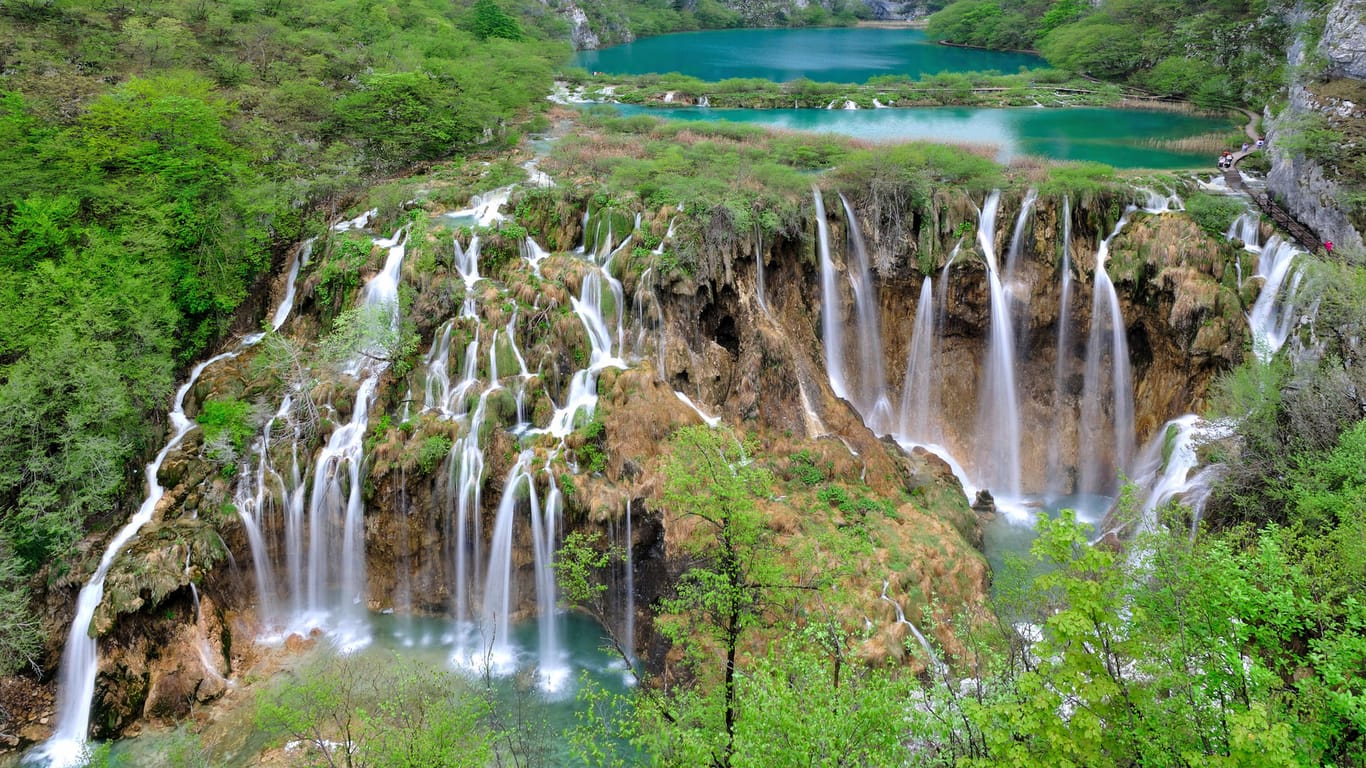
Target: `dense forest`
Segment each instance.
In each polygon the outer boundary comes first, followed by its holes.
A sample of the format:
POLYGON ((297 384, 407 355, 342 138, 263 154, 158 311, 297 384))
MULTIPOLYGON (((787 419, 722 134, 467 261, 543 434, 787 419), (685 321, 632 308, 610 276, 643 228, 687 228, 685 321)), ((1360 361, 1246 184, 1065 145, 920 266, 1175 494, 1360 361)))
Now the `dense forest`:
POLYGON ((1263 105, 1285 85, 1286 51, 1297 34, 1322 30, 1322 7, 1305 15, 1311 20, 1301 29, 1289 22, 1291 4, 1278 0, 1210 0, 1206 2, 1115 0, 1093 3, 1077 0, 958 0, 929 18, 928 33, 935 37, 959 43, 1002 49, 1037 49, 1055 66, 1100 78, 1123 80, 1165 96, 1187 98, 1202 106, 1263 105))
MULTIPOLYGON (((6 191, 0 202, 0 548, 5 584, 15 589, 30 572, 59 558, 92 525, 116 524, 126 516, 123 505, 142 485, 135 464, 157 445, 158 423, 177 375, 234 325, 236 313, 289 246, 312 232, 369 182, 436 157, 508 146, 549 89, 552 66, 569 53, 567 44, 548 41, 531 18, 524 25, 490 0, 462 6, 441 2, 204 3, 160 2, 133 6, 81 1, 6 1, 0 10, 0 174, 6 191)), ((2 667, 11 670, 33 661, 31 640, 0 649, 2 667)))

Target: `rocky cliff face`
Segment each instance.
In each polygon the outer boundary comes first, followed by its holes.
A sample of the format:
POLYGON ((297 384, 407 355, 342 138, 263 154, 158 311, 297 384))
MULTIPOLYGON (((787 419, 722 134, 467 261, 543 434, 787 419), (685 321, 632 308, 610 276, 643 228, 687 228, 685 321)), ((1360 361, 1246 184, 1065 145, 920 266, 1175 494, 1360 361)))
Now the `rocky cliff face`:
MULTIPOLYGON (((882 590, 912 617, 929 610, 938 644, 956 649, 950 616, 982 611, 990 576, 980 550, 981 526, 948 464, 922 449, 907 450, 866 428, 863 416, 832 390, 822 351, 820 229, 813 210, 801 233, 760 242, 752 233, 722 233, 690 273, 666 255, 689 230, 673 208, 640 212, 597 207, 588 188, 517 191, 503 211, 517 210, 517 227, 482 231, 476 278, 463 258, 476 249, 469 233, 434 203, 403 228, 402 306, 418 352, 378 376, 363 447, 363 599, 368 610, 444 616, 463 609, 458 584, 479 597, 485 574, 462 575, 456 530, 473 530, 475 561, 486 562, 504 506, 510 511, 510 617, 537 613, 538 527, 528 505, 559 495, 564 529, 599 533, 631 551, 632 600, 618 599, 612 621, 635 628, 631 641, 653 665, 665 664, 667 649, 651 628, 652 607, 686 566, 679 553, 689 525, 661 501, 669 434, 710 414, 752 437, 780 485, 761 504, 770 530, 797 570, 846 569, 828 606, 847 627, 874 626, 862 652, 872 662, 903 658, 906 626, 895 621, 882 590), (597 408, 560 438, 549 427, 603 350, 622 361, 595 367, 597 408), (818 536, 865 536, 838 564, 794 555, 818 536), (460 447, 475 434, 482 468, 471 488, 462 484, 460 447), (582 307, 595 284, 607 338, 594 340, 582 307), (455 516, 470 497, 471 527, 455 516), (529 231, 548 252, 522 240, 529 231)), ((142 719, 174 719, 223 693, 225 679, 252 667, 254 638, 294 602, 288 556, 292 498, 309 499, 309 484, 345 474, 343 463, 317 470, 312 458, 365 404, 363 386, 316 361, 306 377, 294 375, 330 317, 356 300, 362 280, 378 273, 385 251, 353 233, 335 233, 299 278, 297 308, 277 338, 205 371, 186 406, 193 415, 207 399, 253 402, 251 426, 263 445, 229 458, 193 433, 161 466, 166 495, 152 522, 117 562, 95 623, 103 660, 96 693, 96 734, 115 736, 142 719), (317 404, 319 413, 304 431, 295 417, 301 401, 317 404)), ((1135 420, 1139 439, 1201 400, 1213 375, 1242 356, 1242 306, 1231 266, 1233 247, 1212 241, 1180 215, 1136 214, 1111 243, 1110 273, 1119 290, 1134 370, 1135 420)), ((1061 466, 1067 488, 1087 440, 1077 423, 1096 250, 1129 200, 1103 195, 1070 203, 1070 342, 1058 347, 1065 222, 1063 200, 1045 197, 1023 218, 1019 192, 1006 194, 994 239, 1007 244, 1021 227, 1020 265, 1010 289, 1018 306, 1023 473, 1027 490, 1041 492, 1061 466)), ((948 449, 964 457, 995 436, 981 433, 977 414, 991 308, 983 254, 968 243, 943 273, 961 233, 978 221, 975 201, 955 189, 936 190, 931 215, 889 209, 873 195, 851 192, 851 205, 871 246, 889 398, 898 403, 923 280, 943 279, 949 292, 941 323, 941 420, 948 449)), ((850 219, 834 209, 826 216, 837 269, 845 277, 853 269, 850 219)), ((855 327, 850 280, 840 279, 844 325, 855 327)), ((54 617, 70 617, 70 588, 51 592, 54 617)), ((327 524, 340 526, 346 506, 327 507, 327 524)), ((370 221, 376 236, 400 226, 370 221)))
POLYGON ((1343 77, 1366 81, 1366 0, 1335 0, 1328 9, 1326 24, 1320 44, 1320 50, 1329 62, 1329 74, 1334 77, 1343 77))
POLYGON ((1328 61, 1324 77, 1292 84, 1287 107, 1277 115, 1268 115, 1267 130, 1274 161, 1266 179, 1269 192, 1282 201, 1287 210, 1324 240, 1333 242, 1337 251, 1351 258, 1366 258, 1366 246, 1361 233, 1366 224, 1360 203, 1349 200, 1360 172, 1347 166, 1366 149, 1366 82, 1366 4, 1358 0, 1335 0, 1329 8, 1325 29, 1316 52, 1308 52, 1301 41, 1288 49, 1291 67, 1302 66, 1310 54, 1322 56, 1328 61), (1321 125, 1344 136, 1327 158, 1308 157, 1302 150, 1285 148, 1309 126, 1321 125))

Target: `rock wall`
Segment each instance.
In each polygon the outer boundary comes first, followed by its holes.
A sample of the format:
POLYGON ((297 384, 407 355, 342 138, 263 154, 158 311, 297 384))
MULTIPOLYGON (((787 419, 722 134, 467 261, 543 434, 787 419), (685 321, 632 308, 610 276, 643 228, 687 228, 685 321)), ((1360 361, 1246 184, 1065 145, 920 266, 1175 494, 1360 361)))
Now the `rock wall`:
POLYGON ((1329 7, 1324 32, 1318 49, 1329 60, 1329 76, 1366 80, 1366 0, 1335 0, 1329 7))
MULTIPOLYGON (((601 533, 632 551, 636 590, 635 645, 656 668, 666 663, 668 649, 651 627, 652 606, 670 590, 687 563, 680 555, 689 524, 660 502, 670 433, 700 418, 678 392, 754 438, 765 461, 781 474, 802 454, 830 483, 890 504, 869 554, 852 565, 830 610, 851 628, 874 616, 881 627, 861 651, 872 662, 904 658, 903 632, 878 594, 881 583, 912 617, 931 610, 937 642, 951 652, 957 647, 950 615, 983 609, 990 575, 980 551, 981 525, 946 463, 922 450, 908 452, 869 431, 850 404, 834 395, 823 365, 817 223, 811 218, 800 231, 759 243, 751 233, 730 233, 696 272, 658 272, 638 252, 619 245, 625 333, 640 356, 626 369, 600 372, 597 436, 573 432, 564 444, 509 432, 521 416, 506 388, 491 395, 480 521, 488 537, 509 468, 529 444, 563 467, 566 529, 601 533), (601 465, 587 469, 590 439, 602 455, 601 465), (633 521, 631 540, 623 541, 626 510, 633 521)), ((161 468, 166 492, 154 520, 116 563, 95 626, 103 658, 94 715, 99 736, 117 736, 144 720, 174 720, 223 693, 225 678, 250 668, 261 617, 248 535, 233 500, 236 487, 255 465, 224 463, 193 432, 161 468)), ((1182 216, 1138 216, 1114 243, 1111 271, 1122 297, 1134 369, 1139 437, 1201 400, 1212 376, 1242 354, 1241 303, 1227 266, 1232 246, 1212 242, 1182 216)), ((459 437, 455 423, 413 407, 424 387, 420 360, 411 373, 381 378, 366 440, 365 507, 366 608, 442 616, 453 609, 450 533, 453 487, 445 463, 422 465, 420 451, 432 438, 459 437)), ((591 252, 611 229, 662 239, 680 215, 673 208, 642 212, 635 229, 628 211, 581 214, 592 190, 564 191, 514 201, 524 224, 556 251, 532 268, 511 242, 488 236, 475 297, 484 331, 512 329, 532 371, 525 395, 528 420, 543 426, 584 362, 585 331, 569 308, 588 263, 570 250, 581 242, 591 252)), ((854 207, 878 252, 876 263, 886 370, 897 401, 924 265, 943 266, 964 222, 973 222, 973 202, 959 190, 938 190, 928 212, 887 211, 854 194, 854 207)), ((1079 436, 1054 430, 1062 200, 1045 197, 1029 221, 1017 294, 1029 298, 1020 368, 1029 486, 1041 490, 1049 439, 1064 442, 1063 462, 1077 462, 1079 436)), ((972 432, 990 308, 981 260, 966 253, 951 275, 942 379, 955 383, 943 406, 950 448, 964 448, 983 438, 972 432)), ((426 351, 447 319, 458 317, 466 288, 450 257, 450 232, 428 229, 412 236, 402 282, 412 291, 410 319, 426 351)), ((284 386, 262 346, 206 371, 186 404, 192 416, 209 397, 258 402, 259 430, 271 423, 284 386)), ((1088 323, 1095 248, 1127 200, 1102 196, 1076 203, 1072 220, 1075 290, 1069 310, 1078 329, 1088 323)), ((841 530, 855 522, 810 491, 791 488, 760 503, 782 550, 796 553, 811 526, 841 530)), ((316 339, 324 317, 352 299, 319 291, 321 265, 302 276, 294 318, 282 331, 303 346, 316 339)), ((325 378, 310 383, 312 399, 333 405, 297 453, 308 458, 354 407, 354 383, 325 378)), ((530 522, 519 514, 513 533, 514 616, 536 611, 530 522)), ((82 565, 49 595, 57 638, 69 620, 72 594, 100 554, 92 545, 82 565)), ((1008 243, 1020 195, 1013 192, 1002 206, 996 242, 1008 243)), ((1066 380, 1079 382, 1081 331, 1064 352, 1066 380)), ((844 243, 849 223, 835 205, 828 218, 835 243, 844 243)), ((461 344, 452 343, 451 371, 462 369, 461 344)), ((281 538, 279 518, 262 531, 271 542, 281 538)), ((455 332, 468 334, 473 320, 457 318, 455 332)), ((1078 383, 1065 393, 1070 409, 1081 391, 1078 383)))
MULTIPOLYGON (((1288 104, 1279 114, 1266 114, 1267 133, 1273 164, 1267 176, 1267 189, 1291 214, 1314 231, 1321 240, 1333 242, 1338 253, 1359 260, 1366 259, 1362 231, 1366 223, 1359 212, 1354 219, 1345 200, 1351 190, 1343 186, 1340 169, 1324 167, 1321 162, 1286 148, 1285 138, 1295 135, 1310 120, 1321 120, 1344 133, 1348 140, 1334 152, 1345 163, 1366 151, 1361 125, 1366 125, 1366 25, 1366 0, 1335 0, 1329 8, 1323 34, 1316 52, 1327 60, 1326 82, 1318 80, 1295 82, 1290 88, 1288 104)), ((1290 67, 1301 67, 1310 55, 1303 38, 1287 48, 1290 67)), ((1307 12, 1302 9, 1294 20, 1302 23, 1308 20, 1307 12)))

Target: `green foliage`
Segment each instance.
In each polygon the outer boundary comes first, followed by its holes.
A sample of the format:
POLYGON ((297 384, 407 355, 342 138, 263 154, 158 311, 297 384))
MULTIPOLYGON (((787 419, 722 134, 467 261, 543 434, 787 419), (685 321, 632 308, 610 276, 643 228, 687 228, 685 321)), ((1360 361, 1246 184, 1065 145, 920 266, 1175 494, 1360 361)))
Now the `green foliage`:
POLYGON ((380 664, 350 656, 306 667, 257 698, 256 727, 278 740, 302 741, 305 753, 293 759, 295 765, 315 765, 318 759, 328 765, 355 768, 417 768, 421 766, 479 767, 490 764, 494 754, 492 735, 480 724, 487 711, 484 701, 449 673, 437 673, 397 657, 380 664))
POLYGON ((496 0, 476 0, 471 10, 470 30, 478 39, 500 38, 515 41, 524 39, 525 35, 517 21, 499 6, 496 0))
POLYGON ((825 473, 817 464, 817 457, 808 450, 800 450, 793 453, 789 458, 789 472, 800 482, 809 486, 817 485, 825 481, 826 477, 825 473))
POLYGON ((202 426, 205 445, 214 445, 224 443, 238 454, 245 450, 247 441, 254 435, 255 429, 251 421, 251 407, 249 403, 231 399, 208 399, 203 402, 200 412, 196 416, 196 422, 202 426))
POLYGON ((1130 0, 1104 0, 1090 4, 1081 0, 958 0, 930 17, 927 33, 936 38, 999 49, 1038 48, 1053 66, 1106 79, 1124 80, 1166 96, 1190 99, 1204 108, 1218 108, 1240 104, 1260 105, 1282 89, 1287 45, 1295 37, 1286 20, 1291 17, 1284 4, 1250 0, 1157 0, 1141 3, 1130 0))
MULTIPOLYGON (((139 488, 140 475, 128 469, 153 454, 161 434, 152 417, 165 411, 176 373, 218 341, 277 253, 306 234, 316 210, 333 210, 372 175, 512 138, 512 126, 540 102, 567 47, 542 40, 547 25, 527 29, 528 40, 480 39, 461 30, 465 9, 435 0, 380 7, 357 0, 309 0, 252 4, 160 0, 129 6, 75 0, 23 2, 0 4, 0 50, 5 51, 0 90, 0 168, 0 365, 0 525, 27 570, 55 561, 96 517, 139 488)), ((356 274, 343 271, 321 280, 322 302, 336 302, 357 284, 356 274)))
POLYGON ((415 352, 419 340, 410 322, 396 317, 399 308, 393 304, 366 304, 345 310, 334 320, 331 331, 320 343, 320 351, 323 359, 340 366, 360 362, 396 363, 415 352))
POLYGON ((4 542, 0 540, 0 674, 9 675, 28 670, 37 671, 43 642, 42 629, 31 604, 28 586, 23 577, 24 561, 12 556, 4 542))
POLYGON ((1216 239, 1222 239, 1236 217, 1247 209, 1242 201, 1231 197, 1200 192, 1196 192, 1185 200, 1186 213, 1196 222, 1205 233, 1216 239))
POLYGON ((433 435, 424 439, 419 449, 416 461, 420 472, 425 475, 430 475, 449 454, 452 444, 451 439, 445 435, 433 435))
POLYGON ((596 474, 605 470, 607 460, 605 426, 596 412, 589 420, 576 429, 572 438, 576 457, 582 465, 582 469, 590 474, 596 474))

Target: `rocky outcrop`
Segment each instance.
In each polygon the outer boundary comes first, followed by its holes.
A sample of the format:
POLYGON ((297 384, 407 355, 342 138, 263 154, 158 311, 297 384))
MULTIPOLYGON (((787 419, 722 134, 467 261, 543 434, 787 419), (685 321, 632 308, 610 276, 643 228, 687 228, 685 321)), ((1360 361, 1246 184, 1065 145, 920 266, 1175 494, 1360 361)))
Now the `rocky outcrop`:
MULTIPOLYGON (((1267 175, 1267 190, 1295 218, 1310 228, 1321 240, 1333 242, 1338 253, 1357 258, 1366 258, 1366 244, 1361 233, 1364 222, 1354 220, 1345 203, 1349 190, 1343 186, 1335 169, 1325 167, 1320 161, 1283 148, 1283 137, 1297 135, 1309 120, 1323 119, 1332 124, 1341 121, 1362 125, 1366 117, 1366 100, 1356 102, 1339 98, 1316 96, 1312 86, 1292 86, 1289 103, 1282 112, 1267 119, 1267 130, 1273 158, 1272 166, 1267 175)), ((1343 163, 1366 149, 1358 139, 1338 147, 1343 163)))
MULTIPOLYGON (((1292 216, 1313 230, 1320 240, 1334 242, 1335 251, 1350 258, 1366 259, 1366 244, 1361 233, 1366 226, 1366 209, 1348 200, 1358 182, 1343 166, 1366 150, 1366 135, 1361 131, 1366 119, 1366 7, 1364 0, 1335 0, 1330 6, 1317 53, 1328 62, 1322 78, 1292 83, 1287 106, 1275 115, 1267 110, 1266 123, 1273 164, 1267 176, 1267 190, 1292 216), (1340 132, 1344 138, 1328 157, 1310 157, 1298 149, 1297 138, 1308 128, 1316 125, 1340 132)), ((1301 35, 1288 48, 1288 62, 1293 69, 1308 61, 1307 43, 1301 35)), ((1302 7, 1291 19, 1302 24, 1310 19, 1302 7)))
POLYGON ((1366 80, 1366 0, 1336 0, 1329 7, 1324 30, 1318 50, 1329 60, 1329 76, 1366 80))

